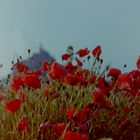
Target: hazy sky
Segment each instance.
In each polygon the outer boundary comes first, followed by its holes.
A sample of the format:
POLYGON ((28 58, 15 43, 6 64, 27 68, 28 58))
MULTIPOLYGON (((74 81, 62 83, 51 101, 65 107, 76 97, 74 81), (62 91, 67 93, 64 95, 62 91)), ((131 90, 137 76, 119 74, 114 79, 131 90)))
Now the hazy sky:
POLYGON ((91 49, 100 44, 103 50, 103 58, 105 59, 105 63, 111 62, 111 65, 117 67, 122 68, 124 64, 128 64, 128 68, 135 68, 135 62, 137 58, 140 54, 140 0, 0 0, 0 63, 3 63, 3 67, 0 71, 0 76, 7 74, 10 67, 11 62, 14 53, 21 55, 25 58, 27 57, 27 49, 32 47, 32 51, 35 52, 39 50, 38 46, 42 42, 44 48, 50 52, 55 58, 60 60, 60 55, 65 52, 66 47, 69 45, 73 45, 75 48, 75 50, 87 47, 91 49))

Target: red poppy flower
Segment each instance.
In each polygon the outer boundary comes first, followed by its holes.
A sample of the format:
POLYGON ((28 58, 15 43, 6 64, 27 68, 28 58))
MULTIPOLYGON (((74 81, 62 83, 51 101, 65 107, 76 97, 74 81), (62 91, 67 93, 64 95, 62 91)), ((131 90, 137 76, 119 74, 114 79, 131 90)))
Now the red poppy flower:
POLYGON ((29 70, 29 67, 26 65, 22 63, 18 62, 17 63, 13 65, 12 70, 15 69, 18 71, 16 72, 25 72, 29 70))
POLYGON ((72 55, 65 53, 67 54, 63 54, 62 56, 62 60, 68 60, 71 56, 72 55))
POLYGON ((88 136, 77 133, 79 132, 71 131, 67 131, 64 137, 64 140, 88 140, 88 136))
POLYGON ((28 88, 32 88, 36 89, 41 87, 41 84, 39 79, 37 75, 32 74, 30 75, 25 75, 23 79, 23 81, 24 85, 28 87, 28 88))
POLYGON ((48 71, 50 67, 50 65, 48 61, 44 61, 41 63, 41 67, 43 71, 48 71))
POLYGON ((66 124, 64 123, 56 123, 58 124, 54 124, 53 127, 55 133, 57 137, 60 137, 63 133, 66 127, 66 124))
POLYGON ((51 68, 48 72, 48 76, 49 74, 50 78, 55 79, 59 79, 59 80, 65 77, 67 73, 67 72, 64 66, 61 65, 55 62, 53 62, 51 68))
POLYGON ((24 133, 25 131, 28 127, 28 120, 26 116, 22 116, 24 117, 21 117, 19 121, 17 126, 18 130, 22 135, 23 131, 24 133))
POLYGON ((93 49, 92 54, 94 57, 99 57, 101 53, 101 46, 97 45, 99 46, 95 46, 97 47, 93 49))
POLYGON ((77 58, 76 57, 77 66, 81 67, 82 65, 83 67, 83 63, 77 58))
POLYGON ((140 78, 135 78, 133 81, 134 85, 134 89, 140 89, 140 78))
POLYGON ((88 83, 88 78, 85 76, 80 76, 78 77, 79 81, 77 84, 77 85, 82 86, 86 86, 88 83))
POLYGON ((115 78, 119 76, 120 73, 121 75, 121 71, 119 69, 115 68, 111 68, 108 73, 107 76, 109 77, 110 76, 115 78))
POLYGON ((33 75, 26 75, 24 78, 24 83, 27 87, 36 89, 41 87, 41 85, 39 77, 37 75, 31 74, 33 75))
POLYGON ((105 107, 105 108, 110 106, 110 102, 109 102, 105 99, 104 92, 103 90, 99 88, 95 88, 92 93, 93 99, 94 104, 101 107, 105 107))
POLYGON ((118 78, 118 84, 120 88, 120 89, 130 91, 131 90, 133 86, 133 82, 131 77, 129 73, 123 73, 125 74, 120 74, 118 78))
POLYGON ((134 78, 140 77, 140 71, 138 70, 131 70, 133 71, 129 72, 133 79, 134 78))
POLYGON ((20 107, 21 103, 21 100, 19 99, 14 99, 10 101, 4 104, 6 105, 4 106, 7 111, 12 112, 12 113, 17 112, 20 107))
POLYGON ((76 52, 76 54, 77 54, 81 57, 83 57, 89 54, 90 50, 89 52, 88 48, 84 48, 86 49, 81 49, 76 52))
POLYGON ((18 72, 25 72, 29 70, 29 67, 26 65, 21 63, 19 64, 18 64, 17 68, 18 72))
POLYGON ((66 115, 68 119, 68 120, 72 120, 73 118, 76 114, 77 110, 74 108, 69 108, 68 110, 67 108, 66 115))
POLYGON ((23 85, 23 78, 22 80, 23 76, 19 75, 15 76, 10 77, 10 85, 12 90, 16 92, 19 90, 21 85, 23 85))
POLYGON ((92 74, 93 75, 89 78, 88 82, 89 80, 89 84, 90 82, 91 84, 96 82, 96 75, 92 74))
POLYGON ((138 69, 140 69, 140 56, 139 56, 136 64, 138 69))
POLYGON ((98 80, 97 87, 101 90, 103 90, 101 91, 105 94, 104 95, 108 97, 109 95, 110 88, 109 84, 105 79, 104 77, 99 77, 98 80))
POLYGON ((85 76, 89 73, 90 73, 88 69, 78 69, 76 72, 76 76, 85 76))
POLYGON ((64 80, 64 82, 70 85, 76 85, 79 81, 78 77, 71 75, 67 75, 64 80))
POLYGON ((66 69, 69 73, 73 73, 77 70, 77 66, 75 66, 71 63, 73 62, 68 62, 65 67, 66 69))
POLYGON ((89 119, 91 112, 91 110, 87 108, 86 108, 79 110, 75 116, 76 120, 77 118, 77 123, 81 124, 85 122, 89 119))

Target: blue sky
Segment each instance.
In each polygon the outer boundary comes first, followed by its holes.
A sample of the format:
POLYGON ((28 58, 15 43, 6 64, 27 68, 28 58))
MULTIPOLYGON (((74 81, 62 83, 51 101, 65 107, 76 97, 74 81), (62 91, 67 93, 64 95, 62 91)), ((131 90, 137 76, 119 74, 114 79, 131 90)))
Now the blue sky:
POLYGON ((3 63, 3 67, 0 71, 0 76, 6 75, 8 73, 13 55, 15 53, 22 55, 25 59, 27 56, 27 49, 31 48, 33 53, 39 51, 39 44, 42 43, 45 49, 49 51, 54 57, 60 61, 60 55, 65 52, 67 46, 72 44, 75 48, 75 50, 87 47, 92 50, 98 44, 102 46, 103 53, 102 56, 104 58, 105 64, 111 63, 112 66, 122 68, 124 64, 128 64, 128 69, 135 68, 135 63, 137 58, 140 54, 140 15, 139 17, 140 9, 140 0, 11 0, 0 0, 0 63, 3 63))

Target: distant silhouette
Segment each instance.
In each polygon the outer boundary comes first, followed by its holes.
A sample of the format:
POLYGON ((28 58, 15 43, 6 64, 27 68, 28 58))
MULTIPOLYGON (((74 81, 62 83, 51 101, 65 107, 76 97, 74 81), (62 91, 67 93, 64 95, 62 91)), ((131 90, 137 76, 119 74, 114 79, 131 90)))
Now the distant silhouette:
POLYGON ((42 45, 40 45, 40 49, 38 53, 34 53, 32 56, 27 59, 22 61, 24 64, 28 65, 29 69, 32 70, 36 70, 40 68, 40 66, 41 62, 46 60, 49 61, 56 60, 46 51, 45 51, 42 45))

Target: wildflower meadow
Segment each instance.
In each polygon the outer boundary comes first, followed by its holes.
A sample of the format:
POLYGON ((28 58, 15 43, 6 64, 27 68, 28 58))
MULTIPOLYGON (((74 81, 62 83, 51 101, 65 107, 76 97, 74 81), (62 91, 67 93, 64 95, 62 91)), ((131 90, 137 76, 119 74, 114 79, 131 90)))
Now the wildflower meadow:
POLYGON ((49 62, 47 60, 42 62, 38 70, 31 71, 27 64, 24 64, 18 56, 16 62, 12 63, 12 72, 8 77, 7 88, 1 88, 0 101, 0 140, 98 140, 102 139, 115 140, 140 140, 140 56, 136 61, 136 69, 132 70, 128 72, 124 72, 120 69, 112 67, 108 64, 106 65, 102 57, 102 47, 98 45, 92 51, 87 48, 76 50, 71 46, 68 47, 66 53, 61 56, 62 60, 61 64, 53 60, 49 62))

